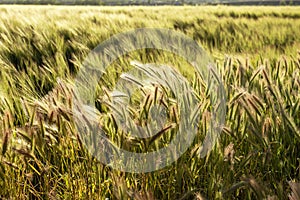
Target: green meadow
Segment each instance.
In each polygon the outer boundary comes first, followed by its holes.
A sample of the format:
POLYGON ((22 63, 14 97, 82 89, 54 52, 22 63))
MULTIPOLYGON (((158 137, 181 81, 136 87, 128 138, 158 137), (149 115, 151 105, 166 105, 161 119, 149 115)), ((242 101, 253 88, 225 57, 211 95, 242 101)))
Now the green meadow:
MULTIPOLYGON (((177 6, 146 7, 138 6, 123 7, 71 6, 0 6, 0 183, 0 199, 191 199, 288 199, 293 200, 300 199, 300 20, 300 7, 281 6, 283 7, 177 6), (96 104, 104 94, 115 86, 120 74, 133 68, 129 62, 136 60, 142 63, 166 64, 172 66, 186 78, 201 101, 201 119, 198 125, 197 136, 188 150, 174 163, 160 170, 147 173, 136 173, 122 172, 103 164, 89 153, 83 144, 74 123, 73 102, 73 86, 76 76, 82 67, 82 63, 90 51, 115 34, 146 27, 171 29, 184 34, 201 45, 212 58, 225 88, 227 113, 221 135, 212 151, 202 159, 198 152, 209 125, 210 111, 208 88, 200 78, 196 76, 190 64, 179 57, 168 52, 145 49, 138 50, 121 57, 108 67, 108 73, 100 79, 95 105, 105 115, 99 122, 106 131, 108 138, 118 146, 137 152, 157 149, 168 144, 176 129, 167 129, 149 141, 139 140, 121 132, 110 114, 111 110, 108 106, 96 104)), ((170 94, 162 95, 158 101, 157 94, 149 103, 145 98, 153 98, 152 90, 136 95, 130 111, 137 124, 144 124, 147 119, 147 114, 156 100, 165 105, 168 118, 166 123, 176 124, 180 114, 176 110, 176 101, 169 102, 170 94)))

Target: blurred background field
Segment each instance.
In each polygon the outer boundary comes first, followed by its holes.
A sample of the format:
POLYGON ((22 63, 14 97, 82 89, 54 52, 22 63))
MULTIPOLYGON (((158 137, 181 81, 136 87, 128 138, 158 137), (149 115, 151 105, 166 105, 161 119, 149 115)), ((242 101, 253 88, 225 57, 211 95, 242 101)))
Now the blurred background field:
MULTIPOLYGON (((0 128, 1 144, 0 167, 0 197, 7 199, 116 199, 287 199, 300 199, 300 92, 300 7, 244 7, 214 6, 112 7, 24 6, 0 6, 0 128), (227 106, 226 123, 219 141, 212 152, 203 159, 198 158, 198 150, 207 127, 206 119, 209 115, 209 110, 204 108, 198 135, 190 149, 174 164, 156 172, 140 174, 118 172, 100 163, 90 155, 81 143, 72 118, 72 82, 81 67, 81 63, 90 51, 103 41, 115 34, 142 27, 164 28, 171 29, 185 34, 199 43, 214 59, 226 90, 227 106)), ((198 95, 205 95, 200 80, 188 71, 189 64, 165 52, 141 50, 121 58, 111 66, 111 77, 102 81, 110 88, 121 71, 130 69, 129 61, 138 60, 145 63, 165 63, 176 66, 190 81, 198 95)), ((107 120, 103 125, 117 143, 134 142, 122 135, 114 136, 116 127, 111 120, 107 120)), ((172 133, 167 131, 163 137, 153 142, 158 144, 172 133)), ((136 148, 143 148, 142 142, 136 148)), ((137 113, 143 112, 137 108, 137 113)))

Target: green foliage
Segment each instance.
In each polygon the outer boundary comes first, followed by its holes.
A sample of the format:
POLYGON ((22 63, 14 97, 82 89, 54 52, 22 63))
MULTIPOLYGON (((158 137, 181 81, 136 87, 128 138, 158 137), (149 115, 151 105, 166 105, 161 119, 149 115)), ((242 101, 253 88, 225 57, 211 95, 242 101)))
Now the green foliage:
MULTIPOLYGON (((284 199, 296 197, 300 179, 300 111, 300 53, 300 21, 299 8, 287 7, 124 7, 23 7, 5 6, 0 8, 0 131, 1 140, 0 173, 0 197, 6 199, 103 199, 107 197, 111 199, 189 199, 206 197, 210 199, 284 199), (194 76, 188 63, 167 52, 144 50, 134 52, 119 59, 108 70, 112 76, 104 77, 100 82, 108 89, 114 85, 121 71, 130 70, 130 60, 138 60, 142 62, 165 63, 175 67, 189 80, 199 98, 203 101, 201 122, 198 135, 190 149, 174 164, 156 172, 140 174, 118 172, 100 163, 87 152, 80 139, 74 124, 72 109, 72 83, 86 55, 101 42, 117 33, 143 27, 159 27, 175 29, 193 38, 213 54, 226 91, 227 99, 227 110, 226 123, 219 141, 213 151, 203 159, 199 158, 198 151, 208 126, 207 121, 210 115, 208 98, 202 81, 194 76)), ((170 140, 173 132, 167 129, 156 138, 149 141, 138 141, 119 133, 113 119, 109 116, 100 122, 113 141, 123 148, 133 148, 137 151, 144 151, 147 144, 153 149, 170 140)), ((148 100, 134 108, 132 114, 143 123, 152 105, 148 100)), ((175 123, 178 117, 176 106, 163 99, 159 100, 166 105, 170 122, 175 123)), ((144 94, 148 98, 157 99, 157 88, 155 94, 144 94)), ((103 105, 98 105, 99 110, 107 112, 108 108, 103 105)), ((100 97, 106 91, 103 86, 99 93, 100 97)))

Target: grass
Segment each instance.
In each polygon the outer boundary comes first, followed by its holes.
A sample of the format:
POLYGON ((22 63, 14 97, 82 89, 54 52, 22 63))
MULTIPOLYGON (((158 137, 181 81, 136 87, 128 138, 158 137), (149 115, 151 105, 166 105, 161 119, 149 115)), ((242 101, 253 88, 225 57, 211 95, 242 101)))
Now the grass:
MULTIPOLYGON (((222 6, 208 7, 110 7, 0 6, 0 132, 1 138, 0 175, 0 197, 6 199, 191 199, 295 199, 299 198, 300 164, 299 152, 300 136, 300 92, 300 19, 298 7, 228 7, 222 6), (109 76, 105 76, 100 80, 101 86, 97 97, 102 98, 105 91, 109 91, 115 84, 120 73, 132 69, 129 61, 136 60, 145 63, 163 63, 173 66, 185 76, 195 90, 203 105, 201 109, 202 114, 197 136, 189 150, 175 163, 158 171, 138 174, 120 172, 100 163, 87 152, 74 125, 72 105, 72 84, 86 55, 101 42, 117 33, 143 27, 153 27, 168 28, 181 32, 194 39, 213 55, 226 90, 227 106, 226 122, 219 140, 211 153, 204 158, 199 158, 199 149, 209 122, 209 102, 203 81, 191 72, 191 66, 182 59, 166 52, 146 50, 135 51, 117 60, 108 69, 109 76)), ((144 151, 149 143, 152 150, 168 143, 175 130, 167 130, 152 142, 137 141, 119 132, 112 118, 107 115, 101 122, 111 140, 120 146, 139 152, 144 151)), ((137 95, 144 104, 134 106, 132 113, 142 125, 152 105, 146 98, 158 100, 157 94, 146 93, 145 96, 137 95)), ((166 94, 160 100, 167 110, 169 123, 175 123, 179 115, 176 110, 176 103, 169 101, 170 95, 166 94)), ((96 103, 98 109, 105 113, 109 113, 109 108, 96 103)))

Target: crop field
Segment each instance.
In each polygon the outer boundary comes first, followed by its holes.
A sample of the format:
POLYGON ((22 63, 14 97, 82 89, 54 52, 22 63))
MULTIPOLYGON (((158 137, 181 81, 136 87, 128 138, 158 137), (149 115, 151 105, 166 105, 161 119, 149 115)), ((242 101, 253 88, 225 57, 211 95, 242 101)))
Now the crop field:
MULTIPOLYGON (((295 200, 300 198, 300 7, 284 6, 280 7, 182 6, 145 7, 141 6, 115 7, 77 6, 11 6, 5 5, 0 7, 0 199, 7 199, 269 199, 286 199, 295 200), (178 119, 183 120, 182 112, 177 110, 176 100, 171 101, 173 92, 160 90, 159 86, 155 86, 154 90, 137 91, 131 102, 130 112, 134 121, 142 126, 150 117, 149 113, 156 101, 164 105, 167 117, 166 128, 150 139, 137 139, 121 130, 111 113, 114 108, 100 103, 102 98, 117 85, 121 73, 130 71, 133 67, 131 61, 137 61, 147 71, 142 63, 156 65, 169 65, 185 77, 200 102, 200 120, 197 126, 197 133, 191 145, 176 162, 156 171, 140 173, 123 172, 101 162, 89 152, 80 136, 82 132, 75 126, 74 99, 74 83, 88 54, 102 42, 119 33, 147 27, 169 29, 193 39, 210 55, 215 64, 215 68, 223 85, 226 96, 226 117, 220 136, 210 152, 204 157, 200 156, 201 145, 208 129, 211 116, 209 88, 195 72, 191 65, 181 57, 162 50, 140 49, 129 53, 120 57, 108 66, 107 71, 99 81, 96 93, 95 104, 102 116, 98 121, 109 139, 117 146, 135 152, 145 152, 154 151, 168 144, 178 129, 178 119)), ((83 123, 89 123, 90 117, 81 112, 83 123)))

